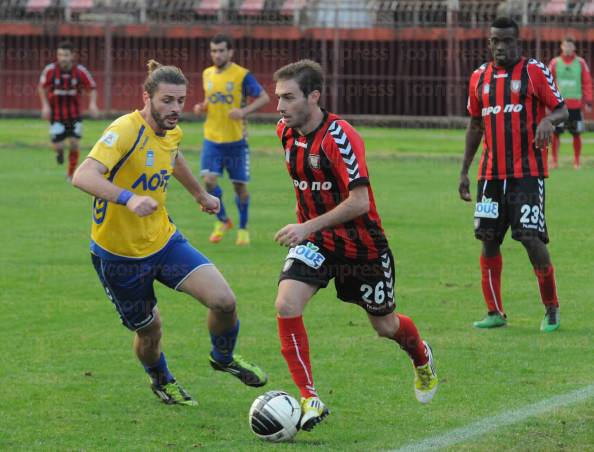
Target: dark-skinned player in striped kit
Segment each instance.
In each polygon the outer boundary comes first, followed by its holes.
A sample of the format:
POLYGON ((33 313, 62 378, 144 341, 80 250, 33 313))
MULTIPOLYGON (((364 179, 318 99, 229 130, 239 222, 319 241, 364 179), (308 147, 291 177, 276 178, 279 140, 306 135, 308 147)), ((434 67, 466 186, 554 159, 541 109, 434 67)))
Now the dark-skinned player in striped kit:
POLYGON ((523 243, 537 278, 542 302, 545 308, 545 314, 540 331, 551 332, 560 327, 559 308, 554 271, 547 247, 549 239, 545 219, 545 190, 544 179, 548 176, 547 151, 555 126, 568 119, 568 110, 547 66, 536 60, 522 57, 518 43, 519 31, 517 24, 510 18, 498 18, 491 24, 489 46, 494 60, 484 64, 472 73, 469 85, 468 111, 471 117, 467 131, 464 158, 459 181, 459 194, 464 201, 470 202, 468 171, 479 145, 483 141, 483 153, 479 164, 478 191, 474 217, 475 236, 483 243, 480 261, 482 288, 488 312, 485 318, 473 324, 478 328, 492 328, 507 325, 507 317, 503 308, 501 296, 502 255, 499 248, 509 227, 512 231, 512 238, 523 243))

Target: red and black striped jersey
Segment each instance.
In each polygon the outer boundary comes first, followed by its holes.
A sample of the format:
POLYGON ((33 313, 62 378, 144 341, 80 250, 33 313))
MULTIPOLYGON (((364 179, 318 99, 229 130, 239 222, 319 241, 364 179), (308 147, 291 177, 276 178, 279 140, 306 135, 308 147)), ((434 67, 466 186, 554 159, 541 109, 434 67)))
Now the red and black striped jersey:
POLYGON ((80 96, 83 89, 91 90, 96 89, 96 84, 90 72, 81 64, 73 64, 71 68, 67 71, 61 70, 59 64, 55 62, 46 66, 43 71, 40 78, 40 83, 43 88, 47 90, 49 103, 51 110, 50 121, 65 122, 80 120, 80 96))
POLYGON ((347 122, 334 114, 324 111, 324 119, 318 128, 307 135, 303 136, 293 129, 286 126, 283 119, 278 122, 277 133, 283 145, 287 169, 292 179, 297 200, 298 222, 302 223, 330 211, 347 198, 351 189, 363 185, 367 186, 369 197, 369 212, 345 223, 317 232, 308 238, 341 257, 352 259, 370 260, 375 259, 389 247, 387 242, 376 207, 369 179, 365 156, 364 142, 354 128, 347 122))
POLYGON ((547 150, 535 148, 535 134, 537 126, 546 114, 546 109, 553 110, 564 104, 564 100, 558 90, 551 73, 546 65, 534 59, 521 58, 513 67, 498 67, 493 62, 484 64, 472 73, 469 85, 468 110, 471 116, 482 118, 484 126, 483 154, 480 161, 478 179, 483 180, 548 176, 547 150))

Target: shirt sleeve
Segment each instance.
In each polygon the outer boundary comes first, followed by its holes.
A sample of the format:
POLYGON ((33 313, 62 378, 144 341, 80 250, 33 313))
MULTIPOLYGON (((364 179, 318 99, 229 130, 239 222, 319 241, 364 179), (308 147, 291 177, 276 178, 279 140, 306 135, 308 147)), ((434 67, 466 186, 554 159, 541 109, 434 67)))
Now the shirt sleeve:
POLYGON ((91 90, 96 89, 96 84, 91 74, 85 66, 79 64, 78 67, 78 71, 80 75, 80 77, 81 85, 85 88, 91 90))
POLYGON ((242 93, 244 97, 258 97, 263 89, 254 76, 249 71, 244 78, 242 84, 242 93))
POLYGON ((95 144, 89 154, 90 157, 106 166, 109 172, 116 165, 129 150, 132 144, 125 134, 125 128, 119 125, 114 123, 107 128, 99 140, 95 144))
POLYGON ((477 96, 477 85, 480 75, 479 70, 475 70, 471 76, 469 83, 468 94, 467 109, 470 116, 475 117, 481 117, 481 114, 479 100, 477 96))
POLYGON ((556 85, 553 75, 546 65, 540 62, 536 62, 528 65, 528 71, 533 87, 536 96, 548 109, 552 111, 565 102, 556 85))
POLYGON ((556 79, 556 69, 557 57, 554 57, 549 63, 548 68, 551 73, 552 73, 554 78, 556 79))
POLYGON ((365 156, 365 149, 363 140, 353 127, 347 122, 343 120, 339 120, 334 122, 330 127, 324 141, 323 149, 331 163, 334 171, 338 178, 351 190, 357 186, 362 185, 369 185, 368 173, 365 156))
POLYGON ((53 68, 51 64, 45 67, 41 74, 39 82, 43 88, 47 88, 51 85, 53 76, 53 68))

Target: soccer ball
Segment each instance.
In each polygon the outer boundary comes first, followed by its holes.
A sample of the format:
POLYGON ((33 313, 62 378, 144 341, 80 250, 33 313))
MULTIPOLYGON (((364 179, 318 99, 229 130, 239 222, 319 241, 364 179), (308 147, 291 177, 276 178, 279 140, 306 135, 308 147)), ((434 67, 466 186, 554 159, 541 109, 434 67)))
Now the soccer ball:
POLYGON ((298 425, 301 415, 301 409, 297 400, 285 392, 281 391, 269 391, 254 400, 249 411, 249 421, 252 431, 260 438, 267 441, 276 442, 280 442, 289 440, 295 436, 298 430, 298 425))

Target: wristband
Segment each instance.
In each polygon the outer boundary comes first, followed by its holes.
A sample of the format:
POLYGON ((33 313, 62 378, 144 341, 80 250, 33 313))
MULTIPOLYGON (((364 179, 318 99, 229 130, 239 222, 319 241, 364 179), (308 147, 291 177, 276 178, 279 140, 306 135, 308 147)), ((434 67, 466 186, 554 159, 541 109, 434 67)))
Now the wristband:
POLYGON ((116 203, 122 205, 126 205, 127 203, 133 195, 134 194, 130 191, 124 189, 119 195, 116 201, 116 203))

